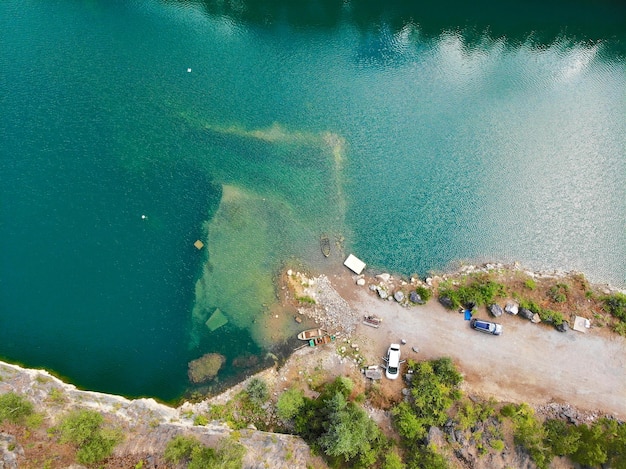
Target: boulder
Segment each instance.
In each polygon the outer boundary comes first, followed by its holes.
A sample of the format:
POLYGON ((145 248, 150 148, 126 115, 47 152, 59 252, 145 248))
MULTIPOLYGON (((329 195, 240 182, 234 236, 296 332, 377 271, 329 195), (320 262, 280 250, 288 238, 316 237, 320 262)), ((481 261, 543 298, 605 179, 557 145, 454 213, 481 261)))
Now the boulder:
POLYGON ((384 282, 388 282, 390 280, 391 276, 391 275, 387 273, 383 273, 375 276, 377 278, 384 282))
POLYGON ((379 297, 382 299, 386 299, 388 296, 388 295, 387 291, 382 288, 379 288, 377 289, 379 297))
POLYGON ((562 323, 556 326, 555 327, 557 331, 562 332, 567 332, 569 329, 569 324, 565 321, 562 322, 562 323))
POLYGON ((419 304, 423 304, 425 303, 423 299, 421 297, 416 291, 412 291, 409 295, 409 300, 413 303, 419 304))
POLYGON ((372 291, 377 291, 379 287, 375 285, 370 285, 369 288, 372 291))
POLYGON ((539 314, 535 313, 530 321, 536 324, 541 322, 541 318, 540 318, 539 314))
POLYGON ((503 311, 501 307, 497 304, 492 304, 488 306, 488 309, 492 316, 496 317, 500 317, 503 313, 503 311))
POLYGON ((366 282, 364 278, 359 278, 356 283, 359 286, 364 286, 366 282))
POLYGON ((428 445, 433 445, 436 447, 443 447, 445 444, 444 434, 440 428, 435 426, 431 426, 427 435, 426 440, 428 445))
POLYGON ((513 315, 517 315, 519 311, 519 306, 517 303, 513 302, 507 302, 505 307, 504 310, 508 313, 513 315))
POLYGON ((393 294, 395 300, 400 303, 401 302, 404 300, 405 296, 403 292, 399 290, 393 294))
POLYGON ((519 311, 519 315, 524 318, 529 320, 533 320, 532 319, 534 315, 531 311, 525 308, 520 308, 519 311))
POLYGON ((439 297, 438 301, 445 307, 449 309, 451 309, 453 308, 453 304, 452 300, 448 297, 446 296, 442 296, 444 297, 439 297))

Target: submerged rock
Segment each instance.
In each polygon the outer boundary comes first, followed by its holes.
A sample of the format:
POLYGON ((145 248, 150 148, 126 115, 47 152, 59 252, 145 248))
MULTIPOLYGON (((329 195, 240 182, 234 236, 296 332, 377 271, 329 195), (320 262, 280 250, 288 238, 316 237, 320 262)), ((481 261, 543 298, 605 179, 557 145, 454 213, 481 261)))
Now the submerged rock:
POLYGON ((190 380, 194 383, 200 383, 206 381, 215 377, 226 359, 223 355, 216 353, 209 353, 188 363, 188 375, 190 380))

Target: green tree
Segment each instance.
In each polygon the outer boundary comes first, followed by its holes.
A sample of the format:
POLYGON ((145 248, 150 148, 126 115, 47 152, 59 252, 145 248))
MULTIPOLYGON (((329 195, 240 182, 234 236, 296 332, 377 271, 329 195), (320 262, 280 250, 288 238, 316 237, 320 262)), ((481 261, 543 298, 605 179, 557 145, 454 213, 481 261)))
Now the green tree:
POLYGON ((570 455, 576 452, 579 446, 580 435, 576 427, 576 426, 568 424, 565 421, 556 419, 550 419, 545 421, 543 425, 545 430, 545 442, 551 449, 554 454, 560 456, 570 455))
POLYGON ((580 437, 580 443, 576 451, 571 455, 571 459, 576 462, 583 465, 592 467, 599 466, 608 460, 608 441, 601 423, 597 422, 590 427, 583 423, 577 427, 580 437))
POLYGON ((283 419, 291 419, 296 416, 304 404, 304 396, 302 391, 294 388, 291 388, 281 394, 277 403, 277 412, 279 417, 283 419))
POLYGON ((351 402, 347 402, 345 397, 338 391, 327 403, 329 414, 328 427, 325 433, 319 438, 318 443, 328 456, 344 458, 345 462, 356 459, 363 465, 372 465, 376 460, 376 454, 373 446, 380 437, 380 431, 376 425, 367 415, 363 409, 351 402))
POLYGON ((402 402, 394 407, 391 412, 394 419, 394 423, 400 435, 405 439, 414 442, 425 437, 427 433, 423 420, 417 417, 410 404, 406 402, 402 402))

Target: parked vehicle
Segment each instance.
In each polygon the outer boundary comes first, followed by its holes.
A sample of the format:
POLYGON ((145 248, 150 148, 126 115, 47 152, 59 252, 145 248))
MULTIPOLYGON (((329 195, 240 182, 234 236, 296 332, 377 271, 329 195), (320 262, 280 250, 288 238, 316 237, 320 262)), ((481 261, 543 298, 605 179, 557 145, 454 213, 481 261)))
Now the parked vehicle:
POLYGON ((482 332, 489 333, 495 335, 502 335, 502 325, 489 321, 476 318, 472 318, 470 321, 470 326, 474 329, 482 332))
POLYGON ((383 359, 386 361, 386 372, 385 374, 388 379, 395 380, 399 375, 400 363, 401 365, 400 356, 400 344, 391 344, 387 352, 387 356, 383 359))

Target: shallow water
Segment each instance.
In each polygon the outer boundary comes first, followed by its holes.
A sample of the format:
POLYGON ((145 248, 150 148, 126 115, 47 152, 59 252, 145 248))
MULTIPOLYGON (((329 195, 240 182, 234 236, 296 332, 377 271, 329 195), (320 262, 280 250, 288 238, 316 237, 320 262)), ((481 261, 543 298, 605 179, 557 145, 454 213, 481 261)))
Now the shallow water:
MULTIPOLYGON (((626 72, 625 8, 614 2, 578 2, 576 9, 559 1, 536 5, 484 1, 472 10, 460 3, 428 8, 399 1, 367 7, 330 1, 309 8, 290 4, 242 1, 239 10, 215 2, 52 2, 28 4, 11 0, 0 3, 0 156, 2 163, 0 178, 0 356, 32 366, 46 366, 87 388, 131 395, 153 395, 168 401, 187 390, 186 362, 208 352, 224 353, 229 361, 218 379, 223 382, 250 371, 251 359, 292 333, 290 324, 273 331, 266 318, 275 313, 274 277, 284 265, 328 268, 319 251, 319 235, 325 233, 376 269, 423 275, 461 260, 516 260, 533 268, 581 269, 594 281, 626 285, 626 72), (218 306, 230 322, 213 333, 203 323, 218 306), (198 252, 191 243, 202 238, 206 248, 198 252)), ((333 242, 332 269, 342 259, 333 242)))

